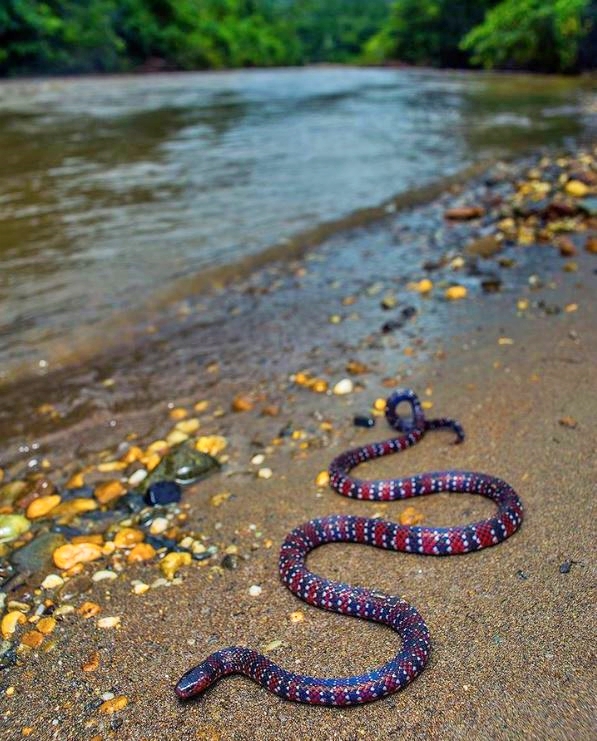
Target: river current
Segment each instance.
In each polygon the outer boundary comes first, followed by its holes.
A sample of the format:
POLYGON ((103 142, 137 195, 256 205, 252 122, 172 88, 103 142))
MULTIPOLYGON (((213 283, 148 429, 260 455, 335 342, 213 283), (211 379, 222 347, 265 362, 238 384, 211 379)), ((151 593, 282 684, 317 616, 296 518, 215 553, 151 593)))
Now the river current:
POLYGON ((107 343, 138 318, 139 306, 147 319, 152 296, 183 298, 185 280, 243 261, 245 265, 271 245, 283 245, 286 239, 334 219, 341 227, 343 217, 459 171, 480 160, 583 139, 595 118, 595 93, 589 80, 415 70, 338 68, 319 68, 4 82, 0 89, 0 381, 49 366, 68 348, 75 355, 79 338, 101 325, 94 341, 107 343))

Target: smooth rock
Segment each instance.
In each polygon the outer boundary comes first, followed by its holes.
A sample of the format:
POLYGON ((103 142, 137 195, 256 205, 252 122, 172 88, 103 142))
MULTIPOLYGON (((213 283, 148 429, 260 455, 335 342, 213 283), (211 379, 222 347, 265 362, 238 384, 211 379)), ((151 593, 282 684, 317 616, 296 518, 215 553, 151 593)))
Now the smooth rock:
POLYGON ((375 420, 373 417, 366 415, 355 415, 353 421, 354 426, 366 428, 372 428, 375 424, 375 420))
POLYGON ((182 495, 182 490, 179 484, 174 481, 157 481, 150 485, 147 491, 146 498, 147 503, 152 506, 161 505, 165 505, 180 502, 182 495))
POLYGON ((213 456, 196 450, 187 444, 182 444, 173 449, 170 453, 166 454, 157 466, 141 484, 138 490, 145 493, 153 483, 160 481, 173 481, 181 485, 189 485, 207 476, 220 468, 220 464, 213 456))
POLYGON ((5 514, 0 516, 0 543, 11 542, 30 529, 31 525, 30 521, 22 515, 14 514, 5 514))
POLYGON ((15 551, 11 557, 11 561, 22 571, 29 571, 34 574, 42 571, 46 571, 52 567, 52 555, 55 550, 66 543, 66 541, 62 533, 42 533, 33 540, 15 551))

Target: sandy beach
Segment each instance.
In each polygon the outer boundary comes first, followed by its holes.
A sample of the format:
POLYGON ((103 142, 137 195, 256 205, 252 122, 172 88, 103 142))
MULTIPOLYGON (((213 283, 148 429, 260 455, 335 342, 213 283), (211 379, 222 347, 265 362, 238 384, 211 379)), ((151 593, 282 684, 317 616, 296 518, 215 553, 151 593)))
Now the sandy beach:
MULTIPOLYGON (((389 235, 426 257, 421 232, 406 229, 467 200, 464 187, 370 229, 336 237, 293 265, 262 270, 218 299, 226 320, 219 327, 221 341, 236 342, 240 352, 215 368, 213 346, 190 373, 176 357, 176 347, 203 336, 185 326, 160 338, 164 358, 138 372, 136 382, 147 387, 143 407, 135 406, 133 361, 71 371, 71 377, 114 378, 123 396, 54 428, 48 420, 36 428, 41 450, 64 477, 100 458, 100 450, 114 449, 132 430, 143 445, 165 434, 169 413, 205 398, 211 403, 201 422, 202 434, 221 434, 229 440, 223 471, 183 490, 184 527, 217 546, 217 556, 180 569, 182 579, 135 594, 133 580, 151 584, 161 574, 155 563, 123 564, 114 580, 89 581, 67 601, 77 609, 60 617, 51 636, 36 648, 19 650, 17 662, 0 673, 1 739, 143 740, 361 739, 591 739, 596 735, 594 623, 595 585, 594 545, 597 389, 597 257, 583 248, 587 233, 579 233, 574 255, 535 247, 508 274, 497 293, 479 290, 479 276, 457 274, 458 283, 470 286, 467 300, 435 302, 399 293, 398 309, 414 304, 418 315, 395 333, 378 331, 394 315, 380 304, 389 286, 367 295, 367 287, 400 274, 400 282, 423 275, 411 256, 379 254, 375 246, 389 235), (398 637, 383 627, 321 611, 300 602, 280 584, 277 573, 278 548, 287 533, 299 523, 324 514, 349 513, 397 519, 406 503, 377 504, 351 501, 314 482, 335 455, 349 447, 391 436, 382 416, 371 430, 356 428, 351 420, 388 394, 391 383, 412 387, 428 404, 427 415, 455 417, 468 435, 463 446, 453 446, 448 432, 429 433, 413 450, 361 466, 358 477, 384 478, 450 468, 484 471, 505 479, 518 491, 526 509, 522 530, 497 547, 464 556, 438 559, 348 545, 329 545, 314 553, 308 564, 318 574, 402 596, 415 605, 429 625, 434 650, 428 667, 409 687, 387 699, 352 709, 313 708, 282 701, 245 678, 227 678, 197 701, 178 702, 172 688, 181 674, 214 650, 232 644, 259 648, 281 665, 313 675, 348 675, 379 665, 397 651, 398 637), (289 378, 304 369, 333 383, 345 375, 348 361, 365 365, 349 395, 317 394, 289 378), (230 412, 230 403, 239 393, 250 396, 247 412, 230 412), (77 610, 86 601, 101 606, 98 615, 85 620, 77 610), (119 627, 101 629, 97 617, 119 616, 119 627), (127 700, 115 711, 105 704, 122 697, 127 700), (256 475, 262 465, 272 470, 270 479, 256 475), (351 240, 371 256, 366 264, 351 240), (166 391, 167 376, 178 383, 166 391)), ((443 494, 407 502, 423 514, 425 524, 464 524, 490 515, 493 505, 472 495, 443 494)), ((45 597, 36 587, 9 596, 32 604, 45 597)), ((32 411, 41 403, 41 383, 24 405, 32 411)), ((73 580, 108 566, 91 564, 73 580)), ((465 238, 457 225, 447 247, 465 238)), ((45 401, 60 408, 60 390, 45 401)), ((7 472, 19 470, 5 452, 7 472)), ((10 440, 13 452, 26 426, 10 440)), ((110 392, 103 385, 95 400, 110 392)))

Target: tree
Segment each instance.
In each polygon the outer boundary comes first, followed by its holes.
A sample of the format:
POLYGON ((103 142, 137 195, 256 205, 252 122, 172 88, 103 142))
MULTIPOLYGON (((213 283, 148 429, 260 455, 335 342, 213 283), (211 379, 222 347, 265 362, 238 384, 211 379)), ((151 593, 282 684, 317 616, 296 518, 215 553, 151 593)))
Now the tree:
POLYGON ((392 58, 407 63, 437 66, 466 66, 468 54, 459 45, 463 35, 483 19, 485 10, 495 4, 496 0, 461 0, 457 2, 450 0, 396 0, 392 6, 388 20, 379 31, 365 44, 364 57, 366 61, 378 63, 392 58))
POLYGON ((484 21, 467 34, 461 44, 461 48, 472 53, 472 63, 488 68, 526 68, 537 71, 550 72, 562 71, 569 72, 578 70, 582 42, 590 30, 589 13, 595 14, 594 3, 584 0, 505 0, 488 12, 484 21))

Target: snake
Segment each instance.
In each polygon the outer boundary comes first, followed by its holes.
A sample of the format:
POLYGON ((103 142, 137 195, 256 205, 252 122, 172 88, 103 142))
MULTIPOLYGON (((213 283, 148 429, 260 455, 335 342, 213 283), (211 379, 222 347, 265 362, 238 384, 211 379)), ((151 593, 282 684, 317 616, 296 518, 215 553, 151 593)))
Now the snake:
POLYGON ((390 501, 443 492, 478 494, 491 499, 497 506, 497 512, 490 518, 462 526, 442 527, 398 524, 384 519, 349 515, 332 515, 311 520, 293 529, 282 543, 279 561, 280 578, 291 592, 308 604, 326 610, 383 624, 397 632, 402 642, 399 652, 385 664, 364 674, 332 678, 303 675, 285 669, 254 649, 234 646, 217 651, 182 676, 174 688, 181 701, 200 695, 222 678, 232 674, 244 675, 283 699, 311 705, 350 706, 378 700, 405 687, 422 672, 430 657, 431 643, 428 627, 417 609, 402 598, 328 579, 311 572, 306 565, 306 558, 311 551, 327 543, 360 543, 388 550, 435 556, 465 554, 501 543, 520 527, 523 516, 523 504, 514 489, 502 479, 486 474, 461 470, 439 471, 386 480, 360 480, 350 476, 350 471, 361 463, 405 450, 417 444, 429 430, 451 429, 458 445, 465 437, 462 426, 452 418, 427 419, 418 396, 411 389, 398 389, 386 400, 385 415, 389 425, 399 434, 387 440, 364 445, 341 453, 329 466, 330 486, 342 495, 362 500, 390 501), (399 415, 398 408, 405 403, 411 408, 409 416, 399 415))

